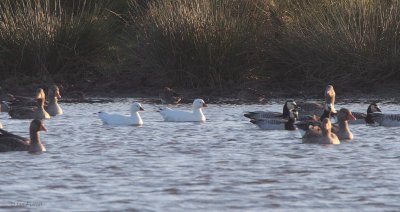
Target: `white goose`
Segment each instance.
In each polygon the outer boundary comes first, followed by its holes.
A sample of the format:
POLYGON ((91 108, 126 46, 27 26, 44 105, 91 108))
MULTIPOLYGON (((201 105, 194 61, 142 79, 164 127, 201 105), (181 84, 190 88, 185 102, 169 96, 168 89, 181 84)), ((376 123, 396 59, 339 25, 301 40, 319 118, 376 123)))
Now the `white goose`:
POLYGON ((201 99, 195 99, 193 103, 193 111, 185 111, 175 110, 168 108, 164 108, 159 111, 161 115, 164 119, 164 121, 175 122, 203 122, 207 121, 202 111, 202 107, 207 107, 207 104, 201 99))
POLYGON ((106 124, 113 125, 143 125, 143 119, 142 121, 140 114, 139 116, 139 111, 144 111, 140 103, 135 102, 133 103, 132 103, 130 111, 131 111, 131 115, 130 116, 126 116, 118 114, 111 114, 104 112, 99 112, 98 115, 101 120, 106 124))

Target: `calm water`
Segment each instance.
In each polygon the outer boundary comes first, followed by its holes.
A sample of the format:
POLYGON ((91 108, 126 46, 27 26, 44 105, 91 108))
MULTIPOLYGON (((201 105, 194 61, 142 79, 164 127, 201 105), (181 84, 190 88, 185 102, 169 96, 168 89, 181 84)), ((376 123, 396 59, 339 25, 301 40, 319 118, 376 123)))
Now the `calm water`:
MULTIPOLYGON (((302 144, 299 132, 275 131, 261 131, 241 114, 246 111, 267 109, 281 111, 283 101, 266 105, 251 105, 211 104, 204 110, 209 122, 200 124, 163 122, 156 110, 160 106, 141 100, 146 111, 141 114, 145 124, 141 127, 116 127, 104 125, 94 113, 101 110, 127 114, 132 99, 117 99, 115 103, 91 104, 62 104, 65 114, 44 122, 49 132, 42 133, 41 139, 46 143, 48 152, 36 156, 25 152, 12 152, 0 154, 1 161, 0 166, 0 210, 75 211, 121 210, 164 211, 212 210, 217 211, 263 211, 267 209, 290 210, 296 209, 318 211, 322 209, 394 211, 400 209, 400 147, 399 128, 372 127, 361 125, 352 125, 355 140, 335 146, 302 144)), ((0 117, 6 129, 26 136, 30 120, 11 120, 3 112, 0 117)), ((400 113, 400 105, 383 103, 382 108, 385 112, 400 113)), ((355 111, 365 112, 368 103, 354 103, 345 105, 355 111)), ((189 109, 192 105, 179 105, 180 109, 189 109)), ((338 104, 337 109, 343 106, 338 104)))

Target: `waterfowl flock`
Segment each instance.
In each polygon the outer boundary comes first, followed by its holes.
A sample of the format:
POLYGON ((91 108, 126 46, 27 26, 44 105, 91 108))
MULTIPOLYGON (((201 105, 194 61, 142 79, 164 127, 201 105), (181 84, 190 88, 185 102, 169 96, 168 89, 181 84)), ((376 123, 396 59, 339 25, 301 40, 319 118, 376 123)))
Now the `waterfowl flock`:
MULTIPOLYGON (((298 104, 293 100, 287 100, 283 106, 282 112, 268 111, 253 111, 244 113, 244 116, 250 119, 250 122, 256 125, 262 130, 287 130, 291 131, 300 130, 303 143, 330 144, 340 144, 340 140, 350 140, 354 138, 349 126, 353 124, 364 124, 382 126, 400 126, 400 114, 384 114, 375 101, 368 106, 366 113, 358 112, 352 112, 346 108, 342 108, 337 112, 335 108, 335 102, 336 94, 332 85, 328 85, 325 90, 324 95, 324 103, 312 102, 303 102, 298 104)), ((63 111, 58 101, 61 97, 59 88, 54 85, 48 88, 47 96, 42 88, 36 89, 34 97, 14 96, 10 94, 3 96, 0 106, 0 112, 7 112, 12 119, 32 119, 29 129, 29 138, 25 138, 6 131, 0 122, 0 152, 13 151, 27 151, 31 153, 39 153, 47 150, 40 141, 40 131, 47 131, 42 120, 49 119, 53 116, 62 115, 63 111)), ((185 111, 172 109, 168 107, 163 108, 159 108, 158 112, 166 122, 205 122, 206 118, 203 112, 203 108, 208 106, 203 99, 194 99, 192 107, 192 111, 185 111)), ((103 111, 98 112, 98 117, 104 124, 113 125, 123 125, 140 126, 144 123, 139 113, 144 110, 142 106, 139 102, 132 102, 130 109, 130 116, 105 112, 103 111)), ((172 89, 165 87, 159 95, 161 102, 165 104, 176 104, 183 98, 172 89)))
POLYGON ((363 124, 385 126, 391 127, 396 126, 400 126, 400 114, 383 114, 376 102, 371 103, 367 109, 367 113, 357 112, 352 113, 348 108, 342 108, 337 112, 335 108, 335 100, 336 94, 332 85, 327 85, 325 92, 325 103, 323 104, 312 102, 306 102, 298 105, 292 100, 286 101, 283 107, 283 112, 257 111, 244 113, 244 116, 250 119, 250 122, 256 125, 261 129, 266 130, 275 130, 279 129, 286 130, 300 130, 303 143, 332 144, 340 144, 340 140, 352 140, 354 136, 350 129, 349 124, 363 124))

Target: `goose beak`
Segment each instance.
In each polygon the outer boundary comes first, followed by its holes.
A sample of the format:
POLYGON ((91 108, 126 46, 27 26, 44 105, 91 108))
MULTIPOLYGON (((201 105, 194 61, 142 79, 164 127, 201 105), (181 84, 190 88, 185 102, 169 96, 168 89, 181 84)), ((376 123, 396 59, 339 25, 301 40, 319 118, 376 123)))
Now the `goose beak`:
POLYGON ((356 117, 351 113, 349 113, 348 118, 349 120, 354 121, 356 120, 356 117))
POLYGON ((57 98, 61 98, 61 96, 59 92, 60 91, 56 91, 56 96, 57 98))
POLYGON ((144 111, 144 110, 141 106, 139 109, 140 111, 144 111))
POLYGON ((207 107, 209 106, 205 103, 203 103, 203 107, 207 107))
POLYGON ((41 125, 39 129, 40 131, 44 131, 47 132, 47 129, 43 126, 45 125, 41 125))

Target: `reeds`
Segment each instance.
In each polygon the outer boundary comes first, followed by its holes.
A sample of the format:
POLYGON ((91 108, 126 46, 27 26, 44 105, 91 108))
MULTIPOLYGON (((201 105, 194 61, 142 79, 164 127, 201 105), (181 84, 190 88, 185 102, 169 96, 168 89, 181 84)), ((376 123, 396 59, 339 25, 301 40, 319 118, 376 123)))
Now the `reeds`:
POLYGON ((1 0, 0 5, 0 82, 10 78, 23 79, 41 78, 45 81, 78 82, 84 79, 112 82, 119 86, 141 86, 212 87, 237 86, 246 82, 262 81, 268 87, 283 84, 306 88, 314 86, 319 87, 328 83, 359 87, 373 86, 388 82, 398 82, 400 78, 399 34, 400 22, 400 0, 225 0, 121 0, 117 1, 71 0, 1 0))
POLYGON ((95 63, 103 57, 109 41, 111 31, 110 26, 103 25, 105 16, 105 0, 100 3, 95 3, 83 0, 79 1, 75 1, 69 10, 65 10, 61 0, 22 0, 18 1, 8 0, 2 0, 0 3, 0 68, 2 69, 0 76, 2 79, 9 78, 14 78, 18 79, 24 76, 38 78, 42 81, 50 81, 54 78, 65 81, 72 80, 78 81, 90 74, 96 69, 95 63))
POLYGON ((144 7, 138 4, 138 1, 131 0, 131 15, 129 21, 131 29, 130 38, 136 42, 131 49, 132 56, 153 75, 162 76, 174 85, 191 87, 220 86, 227 82, 240 82, 247 71, 254 68, 252 57, 257 51, 257 47, 268 29, 267 17, 264 12, 257 8, 257 1, 239 0, 222 1, 216 0, 152 0, 144 7))
POLYGON ((272 9, 276 19, 280 20, 280 25, 275 28, 278 29, 279 37, 273 40, 269 54, 282 68, 286 69, 285 76, 278 75, 282 78, 296 76, 297 80, 307 85, 317 82, 317 84, 331 82, 336 84, 351 85, 356 87, 371 86, 375 83, 381 83, 400 79, 399 35, 400 13, 400 2, 396 0, 381 1, 365 0, 342 0, 338 1, 332 0, 283 0, 274 2, 272 9))

